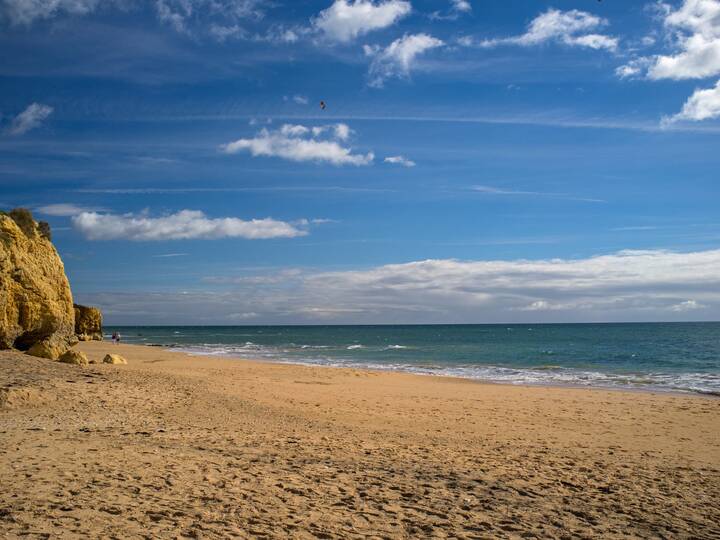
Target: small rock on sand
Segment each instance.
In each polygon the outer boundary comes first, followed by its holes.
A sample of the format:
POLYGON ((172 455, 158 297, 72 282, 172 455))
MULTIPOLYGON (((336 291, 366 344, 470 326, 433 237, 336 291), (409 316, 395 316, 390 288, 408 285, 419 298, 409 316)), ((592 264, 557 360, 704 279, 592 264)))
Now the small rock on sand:
POLYGON ((103 363, 108 364, 127 364, 127 362, 125 358, 120 355, 116 354, 106 354, 106 355, 103 359, 103 363))
POLYGON ((68 350, 63 354, 59 357, 58 361, 63 363, 79 365, 88 365, 89 363, 87 356, 83 352, 71 350, 68 350))

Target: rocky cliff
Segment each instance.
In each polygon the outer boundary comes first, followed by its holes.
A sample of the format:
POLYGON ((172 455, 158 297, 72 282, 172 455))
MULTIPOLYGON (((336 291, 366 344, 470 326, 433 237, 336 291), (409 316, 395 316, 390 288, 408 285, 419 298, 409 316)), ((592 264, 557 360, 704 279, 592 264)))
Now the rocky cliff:
POLYGON ((94 307, 83 306, 78 304, 74 304, 75 318, 75 331, 80 341, 103 340, 102 329, 102 315, 99 309, 94 307))
POLYGON ((71 291, 62 262, 50 239, 50 230, 46 223, 35 221, 28 210, 17 209, 8 213, 0 212, 0 349, 15 348, 22 350, 32 349, 37 355, 55 359, 71 345, 78 341, 75 337, 75 315, 71 291))

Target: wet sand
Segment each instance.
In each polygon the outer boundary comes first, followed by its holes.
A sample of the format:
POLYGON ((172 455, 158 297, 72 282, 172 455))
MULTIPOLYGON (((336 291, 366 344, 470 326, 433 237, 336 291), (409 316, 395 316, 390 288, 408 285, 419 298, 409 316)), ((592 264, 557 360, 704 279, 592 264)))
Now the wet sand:
POLYGON ((5 351, 0 356, 0 538, 605 538, 720 538, 720 398, 566 388, 540 388, 484 384, 456 379, 188 356, 158 348, 93 342, 76 346, 98 361, 107 352, 120 352, 130 365, 69 366, 5 351))

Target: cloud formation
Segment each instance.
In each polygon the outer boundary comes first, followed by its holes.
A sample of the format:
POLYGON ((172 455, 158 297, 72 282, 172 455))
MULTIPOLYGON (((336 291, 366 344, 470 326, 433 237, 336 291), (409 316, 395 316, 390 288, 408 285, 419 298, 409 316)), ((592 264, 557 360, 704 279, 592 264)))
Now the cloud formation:
POLYGON ((406 35, 394 41, 384 49, 375 49, 371 47, 365 47, 365 54, 373 57, 369 72, 369 86, 381 88, 388 78, 408 78, 412 68, 418 56, 430 50, 443 46, 443 41, 427 34, 421 33, 419 34, 406 35))
POLYGON ((467 13, 472 11, 472 7, 469 0, 451 0, 452 9, 458 12, 463 12, 467 13))
POLYGON ((680 112, 670 117, 663 118, 663 124, 668 125, 678 121, 699 121, 716 118, 720 117, 720 81, 718 81, 714 87, 706 89, 697 89, 686 102, 680 112))
POLYGON ((490 195, 505 196, 519 196, 542 197, 564 200, 599 203, 606 203, 606 200, 588 197, 581 197, 569 194, 563 193, 544 192, 520 190, 481 185, 472 186, 472 190, 478 193, 490 195))
POLYGON ((192 210, 183 210, 176 213, 158 217, 151 217, 146 214, 103 214, 95 212, 83 212, 72 217, 73 226, 88 240, 115 240, 152 241, 231 238, 258 239, 289 238, 307 235, 307 231, 289 223, 268 218, 262 219, 244 220, 237 218, 208 218, 202 211, 192 210))
POLYGON ((231 38, 244 38, 249 36, 245 29, 238 25, 240 21, 248 19, 258 20, 264 16, 264 0, 149 0, 145 2, 135 2, 131 0, 0 0, 0 15, 15 25, 29 25, 39 20, 49 19, 63 15, 78 16, 86 15, 101 8, 113 7, 124 10, 132 10, 141 9, 145 3, 154 10, 158 21, 169 26, 180 33, 191 34, 196 30, 200 33, 206 34, 221 42, 231 38))
POLYGON ((534 19, 529 25, 526 33, 518 36, 485 40, 479 43, 479 46, 488 48, 503 45, 531 46, 549 42, 559 42, 569 46, 576 46, 614 51, 618 46, 618 39, 609 35, 592 32, 608 25, 608 20, 583 11, 577 10, 563 11, 555 9, 550 9, 534 19))
POLYGON ((48 19, 57 15, 64 13, 72 15, 83 15, 93 11, 98 7, 100 0, 2 0, 0 3, 0 13, 14 25, 28 25, 39 19, 48 19))
POLYGON ((498 260, 463 261, 450 259, 428 260, 386 265, 360 270, 316 272, 296 268, 267 273, 207 277, 204 281, 206 289, 193 295, 139 295, 132 299, 125 295, 92 299, 120 321, 126 308, 130 321, 141 308, 166 324, 181 324, 184 303, 192 306, 193 321, 218 324, 231 319, 233 313, 256 313, 255 321, 265 323, 308 322, 367 323, 530 322, 540 320, 548 322, 717 319, 720 315, 720 250, 681 253, 659 250, 625 251, 580 259, 498 260))
POLYGON ((50 106, 38 103, 32 103, 23 111, 14 118, 8 130, 11 135, 21 135, 40 126, 52 113, 54 109, 50 106))
POLYGON ((678 9, 673 11, 669 8, 663 22, 668 37, 675 40, 676 54, 660 55, 654 58, 648 70, 648 77, 652 79, 688 79, 703 78, 720 74, 720 0, 685 0, 678 9))
POLYGON ((191 23, 199 21, 203 26, 207 25, 210 29, 210 33, 221 41, 229 37, 243 34, 244 30, 235 24, 232 24, 244 19, 258 19, 264 16, 263 4, 262 0, 155 0, 155 8, 158 19, 181 33, 189 33, 191 23), (222 24, 210 24, 212 20, 222 24))
POLYGON ((384 162, 387 163, 400 165, 404 167, 413 167, 417 166, 415 162, 403 156, 399 155, 397 156, 389 156, 384 159, 384 162))
POLYGON ((240 139, 222 146, 221 151, 228 154, 234 154, 247 151, 254 157, 260 156, 275 157, 300 162, 308 161, 330 163, 334 165, 352 165, 359 166, 372 164, 375 155, 371 152, 364 154, 352 154, 352 149, 342 145, 351 136, 351 129, 345 124, 337 124, 308 127, 303 125, 286 124, 277 130, 262 129, 255 137, 247 139, 240 139))
POLYGON ((391 26, 411 12, 411 3, 403 0, 387 0, 377 3, 372 0, 336 0, 330 7, 320 12, 313 22, 314 26, 330 39, 339 42, 349 42, 360 36, 370 32, 391 26))
POLYGON ((449 0, 449 9, 445 12, 439 10, 433 12, 428 16, 432 20, 457 20, 462 15, 468 14, 472 12, 472 6, 469 0, 449 0))
POLYGON ((95 207, 85 207, 70 203, 59 203, 55 204, 51 204, 38 207, 35 210, 40 213, 46 215, 62 217, 75 216, 87 212, 94 212, 103 210, 95 207))
MULTIPOLYGON (((657 4, 661 11, 665 42, 671 43, 672 53, 636 57, 616 69, 616 75, 622 78, 645 76, 651 80, 669 79, 673 80, 704 79, 720 75, 720 0, 684 0, 676 10, 667 4, 657 4)), ((697 89, 686 102, 680 112, 672 116, 663 117, 661 123, 666 126, 679 121, 700 121, 720 117, 719 90, 720 80, 715 87, 704 89, 697 89)))

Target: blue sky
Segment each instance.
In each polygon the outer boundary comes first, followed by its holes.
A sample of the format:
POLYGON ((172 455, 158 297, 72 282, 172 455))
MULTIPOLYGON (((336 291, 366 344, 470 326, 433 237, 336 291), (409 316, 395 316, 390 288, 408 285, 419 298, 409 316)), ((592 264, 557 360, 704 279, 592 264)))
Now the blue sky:
POLYGON ((0 0, 0 206, 26 206, 51 224, 77 300, 102 307, 110 324, 201 324, 717 320, 720 316, 720 0, 644 1, 571 1, 331 0, 300 2, 253 0, 52 0, 0 0))

